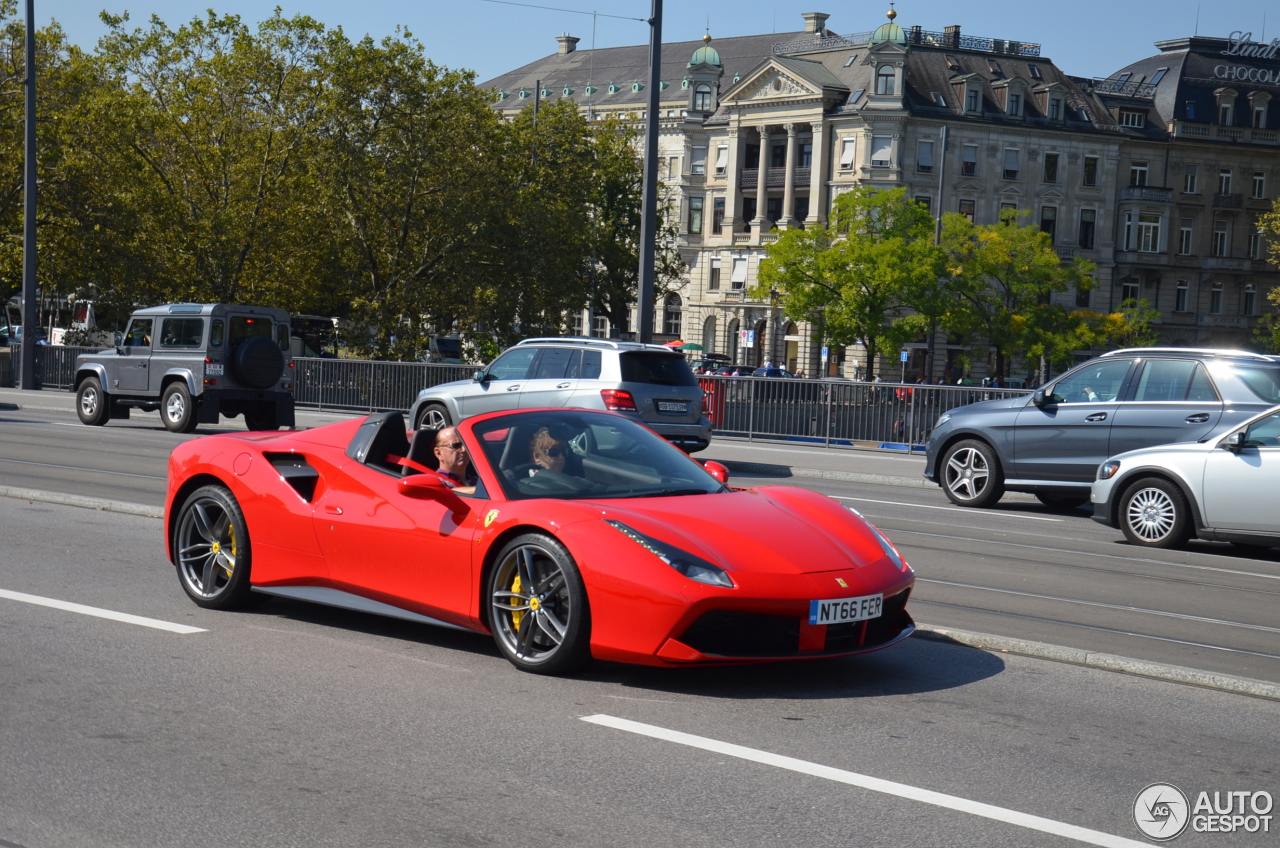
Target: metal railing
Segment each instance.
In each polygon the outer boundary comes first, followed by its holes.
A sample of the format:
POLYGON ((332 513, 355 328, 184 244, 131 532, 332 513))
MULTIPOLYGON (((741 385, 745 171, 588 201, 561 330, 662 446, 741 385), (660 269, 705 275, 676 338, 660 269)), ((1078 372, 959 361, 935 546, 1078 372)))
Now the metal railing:
MULTIPOLYGON (((708 411, 717 436, 772 441, 799 441, 829 447, 867 447, 894 450, 922 450, 939 415, 947 410, 978 401, 1029 394, 1028 390, 831 380, 701 376, 697 380, 706 394, 708 411)), ((375 412, 393 410, 407 411, 422 388, 471 377, 477 366, 338 359, 299 358, 294 360, 296 406, 321 411, 375 412)), ((73 390, 77 356, 100 348, 37 346, 37 385, 46 389, 73 390)), ((12 374, 21 374, 21 349, 11 348, 12 374)))

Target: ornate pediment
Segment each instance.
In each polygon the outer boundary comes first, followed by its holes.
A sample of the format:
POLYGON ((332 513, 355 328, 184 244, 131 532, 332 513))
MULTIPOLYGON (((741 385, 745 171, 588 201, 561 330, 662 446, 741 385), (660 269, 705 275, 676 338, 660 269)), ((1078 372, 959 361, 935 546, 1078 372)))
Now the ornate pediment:
POLYGON ((1063 191, 1057 188, 1047 188, 1038 193, 1038 196, 1044 199, 1049 199, 1060 200, 1066 196, 1063 191))
POLYGON ((758 86, 750 94, 740 99, 763 99, 815 95, 819 93, 801 82, 780 72, 766 76, 758 86))

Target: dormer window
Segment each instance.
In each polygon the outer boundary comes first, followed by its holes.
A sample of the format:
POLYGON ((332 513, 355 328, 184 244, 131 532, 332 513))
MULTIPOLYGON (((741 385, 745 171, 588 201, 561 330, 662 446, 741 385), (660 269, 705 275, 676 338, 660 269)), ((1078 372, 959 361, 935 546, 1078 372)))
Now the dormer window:
POLYGON ((1022 115, 1022 95, 1010 92, 1007 95, 1007 113, 1011 116, 1018 116, 1022 115))
POLYGON ((966 111, 972 112, 976 112, 980 110, 980 93, 978 89, 974 88, 968 88, 966 92, 966 111))
POLYGON ((1049 103, 1048 114, 1049 120, 1061 120, 1063 115, 1063 100, 1060 98, 1050 98, 1049 103))
POLYGON ((1218 113, 1218 120, 1221 125, 1230 126, 1234 124, 1234 108, 1238 93, 1232 88, 1220 88, 1214 92, 1218 113))
POLYGON ((1254 91, 1248 95, 1251 109, 1251 126, 1255 129, 1263 129, 1267 126, 1268 109, 1271 96, 1268 92, 1254 91))
POLYGON ((857 58, 857 54, 856 53, 849 56, 843 66, 843 67, 847 68, 851 66, 857 58))
POLYGON ((1119 114, 1120 122, 1121 126, 1132 128, 1141 128, 1145 127, 1145 112, 1132 110, 1121 110, 1119 114))
POLYGON ((710 85, 705 84, 700 84, 695 88, 693 109, 696 111, 711 111, 712 105, 712 94, 710 85))
POLYGON ((877 71, 876 82, 876 95, 895 95, 895 69, 890 65, 881 65, 877 71))
POLYGON ((1038 65, 1031 64, 1027 67, 1032 78, 1039 80, 1043 79, 1041 71, 1038 65))
POLYGON ((1127 72, 1122 74, 1117 77, 1117 85, 1122 86, 1128 82, 1132 75, 1133 74, 1127 72))
POLYGON ((938 92, 932 92, 932 96, 935 107, 936 106, 945 108, 947 104, 943 95, 938 92))
POLYGON ((962 71, 963 69, 959 61, 954 55, 946 54, 945 58, 949 69, 956 71, 962 71))
POLYGON ((1003 75, 1003 72, 999 63, 993 59, 988 59, 988 63, 991 73, 998 75, 1003 75))
POLYGON ((1153 76, 1150 82, 1151 85, 1158 85, 1168 71, 1168 68, 1159 68, 1153 76))

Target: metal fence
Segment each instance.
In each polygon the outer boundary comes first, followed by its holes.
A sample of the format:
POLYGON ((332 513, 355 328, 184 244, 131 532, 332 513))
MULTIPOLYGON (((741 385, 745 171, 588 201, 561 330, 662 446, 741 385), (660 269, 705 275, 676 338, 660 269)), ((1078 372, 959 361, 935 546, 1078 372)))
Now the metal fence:
MULTIPOLYGON (((1025 395, 1027 390, 844 381, 705 376, 697 378, 707 397, 707 407, 717 436, 765 440, 803 441, 830 447, 870 447, 899 450, 921 449, 941 412, 977 401, 1025 395)), ((358 360, 297 358, 295 362, 295 396, 297 407, 319 410, 371 412, 393 410, 407 411, 422 388, 471 377, 476 366, 358 360)), ((37 386, 47 389, 73 390, 77 356, 100 349, 41 345, 36 347, 37 386)), ((13 346, 11 370, 15 378, 21 373, 21 348, 13 346)))

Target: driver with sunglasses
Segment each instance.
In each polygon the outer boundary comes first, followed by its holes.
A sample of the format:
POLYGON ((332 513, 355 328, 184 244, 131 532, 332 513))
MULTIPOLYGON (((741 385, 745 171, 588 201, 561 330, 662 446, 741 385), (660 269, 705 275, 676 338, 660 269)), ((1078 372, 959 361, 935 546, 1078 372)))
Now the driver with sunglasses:
POLYGON ((469 456, 465 445, 455 428, 449 427, 441 430, 437 435, 434 450, 439 466, 437 472, 457 494, 474 494, 478 480, 477 476, 471 468, 469 456))
POLYGON ((565 472, 567 446, 566 441, 560 434, 553 432, 551 427, 544 426, 538 430, 530 441, 531 458, 535 468, 530 470, 530 477, 542 471, 547 470, 561 473, 565 472))

